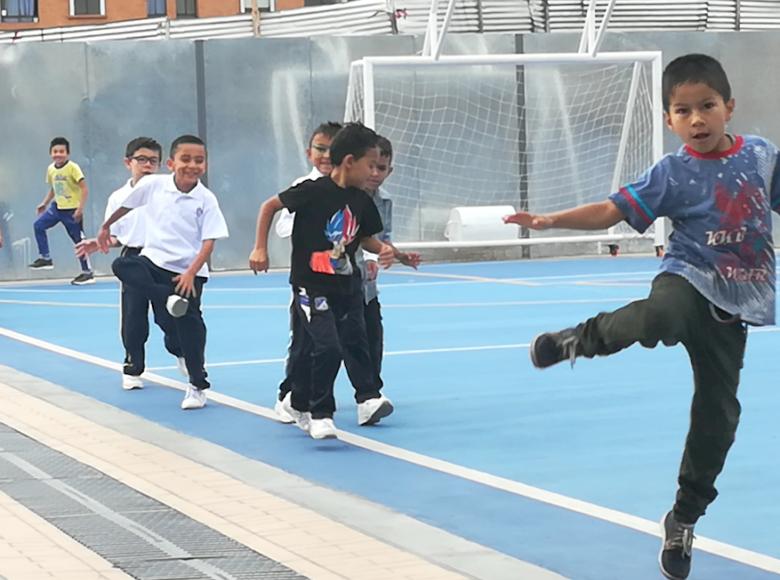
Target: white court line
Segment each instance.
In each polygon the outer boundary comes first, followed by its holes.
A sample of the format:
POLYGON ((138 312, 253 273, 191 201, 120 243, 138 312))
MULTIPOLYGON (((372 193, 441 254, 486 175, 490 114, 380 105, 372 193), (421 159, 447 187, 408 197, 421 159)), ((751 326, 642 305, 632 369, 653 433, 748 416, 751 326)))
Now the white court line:
MULTIPOLYGON (((369 438, 338 430, 338 438, 351 445, 453 476, 595 518, 654 536, 661 537, 657 522, 524 484, 376 441, 369 438)), ((774 573, 780 573, 780 559, 707 538, 697 536, 696 549, 774 573)), ((0 327, 0 335, 36 347, 112 370, 121 371, 122 365, 6 329, 0 327)), ((269 419, 275 420, 276 414, 270 409, 212 391, 209 395, 209 400, 269 419)), ((147 372, 142 376, 147 380, 178 390, 184 390, 187 384, 165 377, 147 372)))

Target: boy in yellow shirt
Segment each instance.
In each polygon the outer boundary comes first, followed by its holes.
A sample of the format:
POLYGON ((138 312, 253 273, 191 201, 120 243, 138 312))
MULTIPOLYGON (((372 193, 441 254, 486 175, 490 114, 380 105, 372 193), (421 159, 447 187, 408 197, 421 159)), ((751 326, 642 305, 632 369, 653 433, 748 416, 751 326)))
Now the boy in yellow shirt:
MULTIPOLYGON (((81 168, 74 162, 69 159, 70 148, 68 140, 63 137, 55 137, 50 144, 50 152, 53 162, 48 168, 46 180, 50 188, 45 198, 36 208, 38 217, 34 223, 34 230, 40 256, 29 266, 33 269, 53 269, 53 262, 50 255, 46 231, 59 223, 63 224, 74 243, 78 243, 84 238, 82 222, 83 212, 88 195, 87 185, 81 168)), ((94 284, 95 280, 88 257, 80 257, 81 273, 70 282, 76 285, 94 284)))

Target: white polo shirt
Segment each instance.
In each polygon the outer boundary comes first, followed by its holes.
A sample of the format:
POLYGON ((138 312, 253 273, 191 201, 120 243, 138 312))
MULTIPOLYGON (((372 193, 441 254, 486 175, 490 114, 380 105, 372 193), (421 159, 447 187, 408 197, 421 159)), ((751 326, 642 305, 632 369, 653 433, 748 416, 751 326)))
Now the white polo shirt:
MULTIPOLYGON (((139 182, 122 203, 123 207, 134 208, 146 206, 146 233, 144 247, 141 253, 162 269, 182 274, 193 263, 205 240, 228 238, 228 228, 215 195, 200 182, 188 194, 177 190, 172 174, 147 176, 139 182)), ((207 278, 210 273, 205 263, 196 275, 207 278)))
MULTIPOLYGON (((132 211, 113 224, 110 229, 110 233, 124 246, 139 248, 143 247, 145 242, 145 209, 142 207, 132 211)), ((107 203, 105 214, 106 221, 118 208, 122 206, 122 203, 133 189, 131 178, 124 186, 118 189, 109 196, 107 203)))
MULTIPOLYGON (((275 231, 280 238, 287 238, 291 236, 294 224, 294 220, 295 214, 290 212, 287 208, 283 208, 280 213, 275 226, 275 231)), ((305 181, 312 180, 316 180, 324 176, 315 166, 308 175, 300 177, 293 181, 290 187, 293 187, 305 181)))

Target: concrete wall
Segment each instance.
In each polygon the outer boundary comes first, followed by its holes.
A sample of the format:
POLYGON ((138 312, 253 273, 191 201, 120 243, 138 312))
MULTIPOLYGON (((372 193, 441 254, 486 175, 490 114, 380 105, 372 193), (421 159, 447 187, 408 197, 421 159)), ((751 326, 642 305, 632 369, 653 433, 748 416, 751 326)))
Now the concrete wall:
MULTIPOLYGON (((7 242, 0 252, 0 280, 71 276, 78 271, 71 244, 61 226, 49 231, 56 268, 51 272, 31 272, 26 268, 25 239, 35 254, 32 226, 35 206, 45 195, 44 172, 49 162, 48 141, 55 135, 66 135, 72 142, 72 158, 83 167, 92 194, 86 215, 87 234, 92 236, 102 220, 106 197, 127 178, 122 159, 125 143, 138 135, 150 135, 166 145, 180 133, 199 133, 208 140, 210 159, 208 183, 218 195, 231 230, 231 239, 218 243, 214 258, 215 268, 244 268, 251 247, 257 210, 262 201, 284 189, 291 180, 308 171, 304 151, 310 131, 323 120, 343 118, 349 63, 365 55, 411 55, 420 50, 420 38, 398 36, 306 39, 251 39, 192 42, 109 42, 90 44, 28 44, 0 46, 0 191, 0 224, 7 242)), ((774 69, 771 55, 780 53, 780 35, 769 33, 683 33, 609 34, 605 49, 662 49, 667 60, 685 52, 704 51, 721 58, 730 74, 737 104, 732 130, 762 134, 780 143, 780 120, 773 111, 780 80, 767 72, 774 69)), ((516 44, 514 35, 452 35, 446 52, 505 52, 516 44)), ((578 40, 574 35, 530 35, 522 39, 527 52, 573 50, 578 40)), ((288 246, 276 240, 271 249, 272 264, 287 264, 288 246)), ((96 258, 97 271, 109 272, 109 258, 96 258)), ((667 151, 679 145, 667 134, 667 151)))

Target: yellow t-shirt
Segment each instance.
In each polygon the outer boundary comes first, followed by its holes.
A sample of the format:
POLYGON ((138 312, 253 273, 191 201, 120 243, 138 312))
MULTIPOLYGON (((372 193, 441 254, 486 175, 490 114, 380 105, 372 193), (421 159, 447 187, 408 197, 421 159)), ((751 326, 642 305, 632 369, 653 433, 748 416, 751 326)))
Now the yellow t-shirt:
POLYGON ((75 162, 69 160, 65 165, 57 169, 53 163, 48 167, 46 181, 50 185, 54 192, 56 205, 58 209, 74 209, 78 208, 82 196, 82 192, 79 183, 84 177, 82 170, 75 162))

